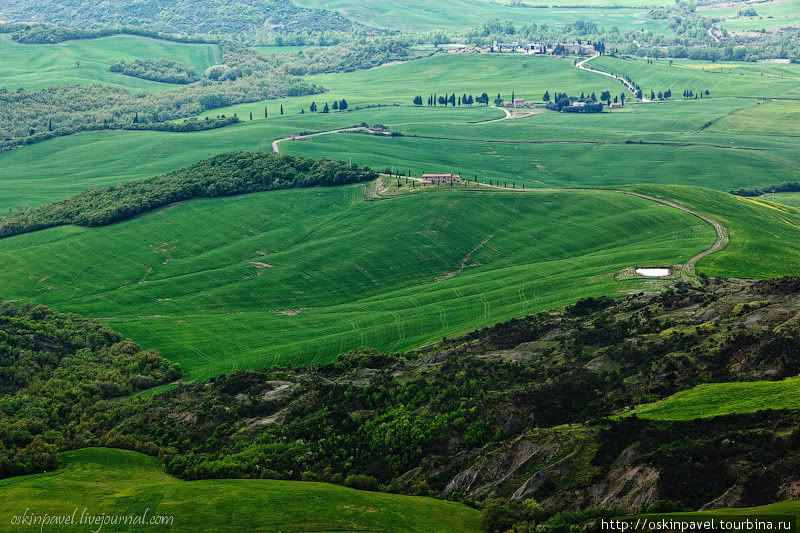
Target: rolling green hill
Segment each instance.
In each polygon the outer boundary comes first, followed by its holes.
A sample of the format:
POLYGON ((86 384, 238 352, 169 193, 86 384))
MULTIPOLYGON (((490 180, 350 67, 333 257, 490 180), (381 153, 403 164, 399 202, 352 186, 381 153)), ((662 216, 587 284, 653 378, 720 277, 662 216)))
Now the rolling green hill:
POLYGON ((781 183, 800 179, 800 167, 773 160, 761 153, 704 146, 679 146, 671 143, 647 145, 619 141, 615 144, 585 141, 544 141, 540 144, 526 144, 526 140, 496 143, 477 141, 422 139, 412 137, 392 138, 359 134, 337 134, 281 144, 281 154, 349 160, 378 169, 391 165, 412 169, 415 176, 423 172, 459 172, 470 177, 477 175, 482 182, 488 179, 525 184, 529 187, 584 187, 615 186, 637 183, 651 183, 693 185, 728 191, 735 188, 781 183))
MULTIPOLYGON (((116 531, 237 532, 244 530, 298 532, 302 531, 345 530, 394 531, 400 532, 480 531, 480 512, 460 504, 427 498, 361 491, 320 483, 261 480, 209 480, 186 482, 165 474, 157 459, 134 452, 103 448, 87 448, 61 454, 61 468, 52 472, 0 480, 0 495, 5 503, 0 511, 0 530, 17 533, 39 531, 39 526, 26 527, 12 523, 14 516, 22 515, 28 508, 28 514, 71 515, 77 507, 75 522, 79 521, 84 508, 89 515, 140 516, 148 509, 147 518, 172 517, 172 523, 137 526, 106 524, 103 529, 116 531)), ((58 531, 84 531, 87 526, 78 524, 74 526, 61 525, 58 531)))
POLYGON ((16 43, 6 34, 0 34, 0 54, 4 58, 0 63, 0 86, 13 90, 21 87, 27 90, 35 90, 54 85, 102 83, 122 86, 134 90, 149 90, 154 91, 172 89, 174 85, 140 79, 109 71, 110 66, 120 60, 153 59, 166 58, 176 60, 191 66, 200 74, 209 66, 222 62, 218 45, 202 44, 185 44, 135 36, 114 36, 95 39, 72 41, 50 45, 16 43))
MULTIPOLYGON (((299 103, 286 103, 286 115, 279 115, 279 102, 268 103, 269 118, 263 119, 264 103, 241 107, 239 115, 244 121, 234 126, 201 132, 179 133, 148 131, 106 131, 57 138, 0 155, 0 185, 4 193, 0 196, 0 217, 18 205, 33 206, 58 200, 87 189, 155 175, 186 166, 219 153, 239 150, 268 151, 272 140, 299 132, 327 130, 365 123, 410 127, 434 122, 442 128, 469 127, 470 122, 497 118, 503 114, 496 109, 476 108, 469 109, 388 107, 340 113, 298 115, 299 103), (249 121, 248 110, 254 114, 254 121, 249 121)), ((303 97, 304 107, 319 98, 303 97)))
POLYGON ((390 350, 409 349, 442 337, 593 295, 635 290, 643 285, 637 281, 615 282, 612 274, 631 265, 680 263, 713 242, 713 229, 685 213, 637 198, 611 192, 483 193, 466 190, 427 190, 389 200, 364 202, 363 186, 269 192, 236 197, 185 202, 132 220, 96 229, 62 227, 0 240, 0 267, 4 272, 5 298, 23 298, 94 317, 104 317, 119 331, 181 363, 188 378, 201 379, 239 368, 258 368, 288 361, 300 364, 331 361, 337 354, 362 347, 390 350))

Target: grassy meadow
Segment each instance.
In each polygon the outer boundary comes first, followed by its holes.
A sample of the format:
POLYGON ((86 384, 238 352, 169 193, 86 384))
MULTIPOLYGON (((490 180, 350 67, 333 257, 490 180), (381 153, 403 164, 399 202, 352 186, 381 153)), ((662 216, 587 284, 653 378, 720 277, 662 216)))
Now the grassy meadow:
POLYGON ((800 377, 776 381, 736 382, 702 384, 688 390, 682 391, 660 401, 642 406, 630 412, 642 418, 661 420, 688 420, 732 414, 750 413, 766 409, 800 409, 800 377))
POLYGON ((218 45, 204 44, 184 44, 137 36, 121 35, 93 39, 77 40, 56 44, 22 44, 14 42, 8 34, 0 34, 0 86, 13 90, 20 88, 34 90, 56 85, 101 83, 121 86, 133 90, 157 91, 175 88, 176 85, 145 80, 109 71, 110 66, 120 60, 151 59, 168 58, 193 66, 199 75, 209 66, 222 62, 218 45))
MULTIPOLYGON (((89 515, 140 516, 147 510, 147 517, 172 517, 172 523, 140 526, 124 525, 105 525, 102 530, 121 532, 138 531, 207 532, 272 531, 292 532, 332 530, 391 531, 401 532, 480 531, 480 512, 460 504, 435 499, 361 491, 323 483, 241 479, 184 481, 166 474, 157 459, 134 452, 103 448, 87 448, 60 454, 61 465, 56 471, 0 480, 0 496, 5 503, 0 510, 0 531, 19 533, 41 531, 39 526, 28 527, 12 524, 13 516, 22 515, 28 508, 28 514, 71 515, 77 507, 75 522, 79 521, 84 508, 89 515)), ((44 526, 44 531, 86 531, 88 525, 44 526)))
POLYGON ((184 202, 123 223, 92 229, 62 227, 0 240, 0 268, 4 273, 4 297, 24 299, 107 320, 110 325, 147 347, 158 349, 183 366, 187 378, 200 379, 241 368, 257 368, 288 362, 303 364, 330 361, 342 352, 364 347, 400 351, 526 313, 552 308, 589 295, 610 294, 643 288, 649 283, 639 280, 616 282, 612 274, 628 266, 681 263, 713 242, 711 227, 678 210, 619 193, 579 191, 522 193, 433 188, 382 201, 365 201, 362 186, 293 190, 184 202))

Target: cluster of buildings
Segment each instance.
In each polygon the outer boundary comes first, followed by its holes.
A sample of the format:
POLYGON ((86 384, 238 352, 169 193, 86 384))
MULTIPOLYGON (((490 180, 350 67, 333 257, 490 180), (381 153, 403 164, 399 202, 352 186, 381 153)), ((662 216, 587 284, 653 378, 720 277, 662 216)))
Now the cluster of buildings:
POLYGON ((532 43, 506 43, 494 41, 492 45, 478 46, 470 47, 466 46, 449 49, 447 53, 520 53, 530 55, 587 55, 595 52, 595 48, 592 44, 568 43, 554 43, 550 44, 538 42, 532 43))
POLYGON ((523 100, 525 99, 519 98, 515 98, 511 101, 506 101, 502 104, 506 108, 532 108, 537 106, 541 102, 527 101, 523 100))

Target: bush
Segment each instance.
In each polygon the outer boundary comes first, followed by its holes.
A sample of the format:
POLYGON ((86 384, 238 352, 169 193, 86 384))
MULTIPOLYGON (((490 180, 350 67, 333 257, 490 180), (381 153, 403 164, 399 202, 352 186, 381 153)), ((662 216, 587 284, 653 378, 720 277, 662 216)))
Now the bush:
POLYGON ((346 477, 344 481, 345 486, 359 490, 374 491, 378 491, 378 483, 376 478, 362 474, 351 474, 346 477))

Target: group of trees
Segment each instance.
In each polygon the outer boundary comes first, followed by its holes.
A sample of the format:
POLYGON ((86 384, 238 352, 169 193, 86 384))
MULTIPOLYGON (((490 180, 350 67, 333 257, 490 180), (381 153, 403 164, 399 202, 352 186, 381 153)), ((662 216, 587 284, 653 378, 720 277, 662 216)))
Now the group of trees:
POLYGON ((0 301, 0 478, 52 470, 57 466, 56 451, 100 444, 97 434, 91 432, 87 426, 106 417, 110 407, 108 400, 173 381, 180 377, 179 367, 166 361, 158 353, 141 349, 129 340, 125 340, 105 325, 70 314, 54 313, 45 306, 25 304, 17 306, 0 301))
POLYGON ((138 78, 167 83, 180 84, 188 84, 198 80, 195 69, 177 61, 163 58, 156 60, 149 59, 141 60, 135 60, 130 63, 121 60, 111 66, 109 71, 120 73, 138 78))
MULTIPOLYGON (((688 99, 696 98, 710 95, 710 91, 707 89, 704 91, 699 91, 695 92, 689 89, 685 89, 683 92, 683 98, 688 99)), ((670 95, 671 97, 671 92, 670 95)))
POLYGON ((231 105, 281 97, 321 93, 322 88, 268 65, 262 70, 256 71, 235 81, 217 81, 209 80, 166 91, 133 93, 122 87, 101 85, 75 86, 55 86, 36 91, 0 89, 0 152, 53 137, 84 131, 127 128, 136 121, 140 129, 152 125, 154 129, 159 128, 158 124, 180 118, 194 116, 208 110, 231 105))
POLYGON ((552 96, 548 90, 541 99, 548 105, 544 106, 548 109, 561 112, 586 113, 593 113, 602 112, 603 108, 602 101, 610 105, 612 101, 616 103, 621 102, 624 106, 626 95, 624 92, 617 96, 612 96, 609 91, 602 91, 599 100, 594 91, 589 95, 582 92, 580 97, 571 97, 566 93, 562 93, 554 92, 552 96))
POLYGON ((800 192, 800 182, 788 182, 778 185, 761 188, 745 189, 742 188, 730 191, 730 193, 738 196, 749 197, 754 197, 768 194, 794 192, 800 192))
MULTIPOLYGON (((334 100, 332 107, 333 111, 344 111, 348 109, 348 105, 346 99, 342 98, 344 99, 338 100, 334 100)), ((313 113, 315 113, 318 111, 318 107, 316 103, 312 102, 308 109, 313 113)), ((325 113, 329 113, 331 108, 329 106, 328 102, 325 102, 323 109, 319 112, 325 113)))
MULTIPOLYGON (((471 94, 467 95, 466 93, 457 97, 455 93, 440 95, 432 94, 427 97, 427 106, 471 106, 474 104, 485 105, 489 104, 489 95, 485 92, 476 97, 471 94)), ((423 97, 419 95, 413 98, 413 104, 419 106, 424 105, 423 97)))
POLYGON ((228 196, 261 191, 325 185, 337 185, 374 180, 378 175, 367 167, 361 168, 341 161, 315 160, 272 153, 234 152, 218 155, 185 168, 152 178, 124 183, 107 188, 92 189, 58 202, 20 211, 0 219, 0 238, 64 224, 96 226, 112 223, 176 202, 194 198, 228 196))

